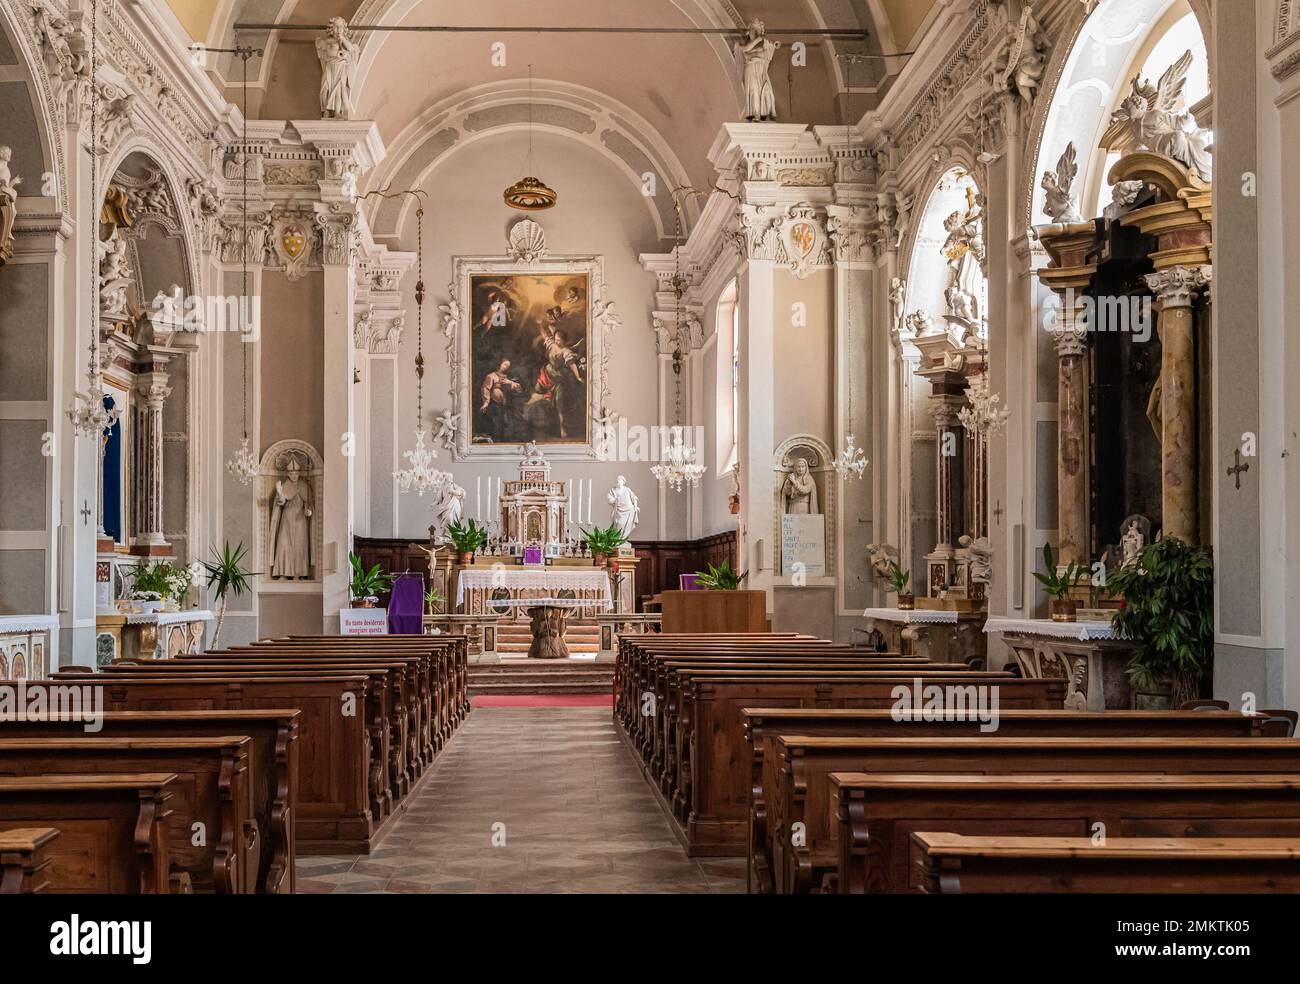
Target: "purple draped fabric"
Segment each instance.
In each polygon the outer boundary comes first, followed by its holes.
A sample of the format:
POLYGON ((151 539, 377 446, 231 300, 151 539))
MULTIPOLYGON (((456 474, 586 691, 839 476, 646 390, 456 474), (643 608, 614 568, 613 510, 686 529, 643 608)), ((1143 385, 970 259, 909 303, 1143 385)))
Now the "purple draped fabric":
POLYGON ((421 634, 424 602, 424 579, 422 574, 412 573, 397 576, 394 580, 388 611, 388 624, 390 634, 421 634))

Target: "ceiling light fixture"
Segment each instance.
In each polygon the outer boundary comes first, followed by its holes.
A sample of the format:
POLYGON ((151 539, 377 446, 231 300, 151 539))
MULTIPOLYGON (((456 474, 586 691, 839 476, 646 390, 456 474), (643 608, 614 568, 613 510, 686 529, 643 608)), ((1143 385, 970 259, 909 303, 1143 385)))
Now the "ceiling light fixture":
MULTIPOLYGON (((503 199, 508 206, 522 211, 540 211, 554 207, 558 198, 557 192, 535 176, 525 176, 504 190, 503 199)), ((528 153, 525 167, 526 171, 532 169, 533 122, 533 89, 531 65, 529 66, 528 125, 528 153)))

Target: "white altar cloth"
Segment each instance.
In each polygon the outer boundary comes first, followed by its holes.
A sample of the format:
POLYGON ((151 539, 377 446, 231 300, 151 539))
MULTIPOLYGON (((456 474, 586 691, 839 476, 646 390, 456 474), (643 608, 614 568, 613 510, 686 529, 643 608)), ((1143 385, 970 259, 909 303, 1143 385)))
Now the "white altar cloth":
POLYGON ((26 615, 0 616, 0 634, 27 633, 54 630, 58 628, 59 624, 58 616, 43 614, 26 615))
POLYGON ((126 615, 126 624, 155 624, 161 626, 166 625, 199 621, 212 621, 215 617, 211 611, 203 610, 184 610, 182 611, 168 612, 164 611, 152 612, 130 613, 126 615))
POLYGON ((906 624, 957 624, 959 613, 954 610, 902 610, 894 608, 866 608, 863 612, 863 617, 869 620, 876 620, 906 624))
MULTIPOLYGON (((520 568, 474 569, 461 570, 457 580, 456 607, 463 605, 466 592, 476 590, 489 591, 501 587, 511 590, 541 590, 546 592, 546 598, 554 599, 564 590, 599 594, 599 599, 568 599, 574 607, 582 607, 581 600, 596 607, 612 607, 612 598, 608 576, 604 569, 534 569, 520 568)), ((520 599, 538 602, 545 599, 520 599)))
POLYGON ((1018 633, 1083 641, 1119 639, 1109 621, 1092 621, 1058 622, 1047 619, 1019 619, 991 617, 985 623, 984 632, 989 633, 1018 633))

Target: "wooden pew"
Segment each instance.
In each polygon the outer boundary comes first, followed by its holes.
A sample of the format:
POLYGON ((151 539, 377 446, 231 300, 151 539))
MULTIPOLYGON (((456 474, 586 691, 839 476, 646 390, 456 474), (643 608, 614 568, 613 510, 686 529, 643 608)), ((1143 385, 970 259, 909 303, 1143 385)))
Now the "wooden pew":
POLYGON ((748 831, 751 767, 741 714, 745 706, 782 702, 795 706, 892 708, 899 687, 912 688, 919 676, 925 684, 945 687, 998 686, 999 708, 1059 708, 1063 704, 1066 682, 1061 679, 1022 679, 1004 675, 970 671, 944 673, 880 671, 838 671, 834 673, 759 670, 741 673, 686 669, 676 671, 680 679, 674 759, 677 765, 671 801, 672 811, 684 825, 689 854, 745 856, 748 831))
POLYGON ((249 771, 250 738, 226 736, 213 738, 0 738, 0 776, 33 778, 46 775, 174 774, 167 831, 172 868, 188 873, 194 889, 221 894, 251 894, 257 892, 261 833, 253 810, 249 771))
POLYGON ((911 883, 917 891, 929 894, 1030 893, 1134 893, 1183 894, 1300 893, 1300 838, 1109 838, 1099 846, 1091 838, 978 836, 919 831, 911 836, 911 883))
POLYGON ((1226 775, 1130 774, 1084 775, 882 775, 834 772, 830 777, 838 806, 839 844, 836 885, 839 894, 906 891, 919 888, 909 865, 910 837, 915 831, 1007 836, 1091 837, 1100 829, 1108 837, 1295 837, 1300 835, 1300 776, 1238 774, 1226 775))
POLYGON ((61 837, 49 843, 50 863, 44 871, 50 893, 169 894, 173 889, 166 825, 175 775, 118 773, 105 775, 47 775, 36 777, 0 777, 0 831, 43 826, 57 826, 61 837))
POLYGON ((854 738, 777 736, 773 744, 773 768, 764 773, 774 783, 763 790, 767 812, 768 860, 777 894, 801 894, 819 889, 824 876, 835 869, 838 857, 836 807, 830 800, 832 773, 907 774, 1058 774, 1131 773, 1300 775, 1300 742, 1291 739, 1148 737, 1111 739, 1094 737, 1012 737, 972 734, 962 737, 921 737, 909 734, 896 737, 854 738))
MULTIPOLYGON (((891 709, 766 707, 741 709, 751 761, 750 844, 750 892, 772 892, 765 788, 774 785, 775 758, 770 747, 777 736, 783 734, 836 737, 942 737, 978 733, 978 722, 897 720, 891 709)), ((1260 737, 1267 727, 1266 714, 1244 715, 1238 712, 1191 712, 1026 710, 1002 708, 999 714, 999 737, 1041 737, 1087 735, 1100 738, 1143 737, 1260 737)))
POLYGON ((0 832, 0 895, 36 894, 46 891, 49 885, 46 870, 50 864, 50 849, 52 842, 60 835, 56 828, 40 827, 36 828, 17 828, 0 832))
POLYGON ((250 788, 260 836, 261 855, 258 862, 258 891, 264 893, 293 893, 296 889, 296 846, 295 822, 298 816, 299 757, 299 710, 237 710, 103 711, 100 730, 90 736, 80 720, 63 719, 23 720, 0 724, 0 738, 57 738, 65 741, 92 738, 141 738, 247 736, 252 742, 249 757, 250 788))
MULTIPOLYGON (((369 853, 372 840, 382 831, 386 819, 372 809, 385 791, 382 761, 372 747, 372 732, 383 726, 368 719, 370 679, 364 674, 266 676, 172 676, 159 679, 141 675, 112 673, 68 675, 82 686, 102 686, 105 710, 117 711, 287 709, 300 711, 298 812, 295 834, 299 854, 369 853)), ((44 682, 28 682, 28 691, 44 682)))

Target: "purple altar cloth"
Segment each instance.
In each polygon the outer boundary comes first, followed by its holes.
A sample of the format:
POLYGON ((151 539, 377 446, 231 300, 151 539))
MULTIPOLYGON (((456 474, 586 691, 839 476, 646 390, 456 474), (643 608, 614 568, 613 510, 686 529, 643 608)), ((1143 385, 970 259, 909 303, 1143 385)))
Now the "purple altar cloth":
POLYGON ((395 577, 388 609, 388 624, 390 634, 422 634, 422 619, 424 604, 424 576, 418 573, 401 574, 395 577))

